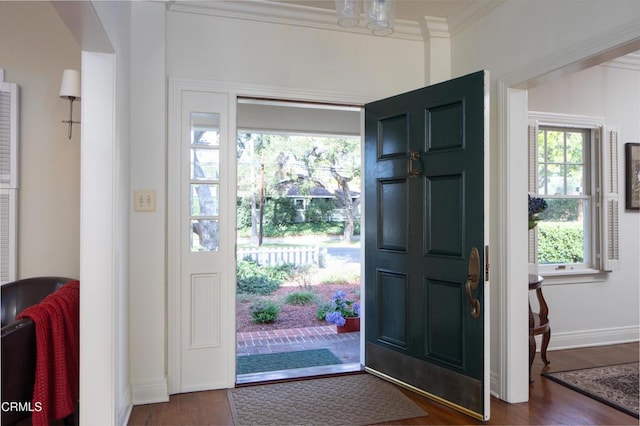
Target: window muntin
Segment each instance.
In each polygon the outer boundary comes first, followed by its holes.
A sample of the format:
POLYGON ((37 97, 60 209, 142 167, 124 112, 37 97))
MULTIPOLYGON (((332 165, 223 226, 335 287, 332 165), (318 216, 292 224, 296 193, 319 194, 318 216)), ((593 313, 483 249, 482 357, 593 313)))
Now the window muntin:
POLYGON ((538 263, 542 270, 566 270, 595 268, 594 256, 595 246, 595 204, 593 196, 596 192, 592 187, 596 184, 592 179, 592 139, 590 130, 565 127, 539 126, 537 136, 537 195, 545 198, 548 204, 547 210, 540 215, 541 221, 538 227, 538 263))
POLYGON ((190 116, 191 120, 189 158, 189 226, 191 230, 190 245, 190 252, 219 251, 220 219, 220 182, 219 178, 220 154, 220 131, 219 127, 220 115, 216 113, 192 112, 190 116))

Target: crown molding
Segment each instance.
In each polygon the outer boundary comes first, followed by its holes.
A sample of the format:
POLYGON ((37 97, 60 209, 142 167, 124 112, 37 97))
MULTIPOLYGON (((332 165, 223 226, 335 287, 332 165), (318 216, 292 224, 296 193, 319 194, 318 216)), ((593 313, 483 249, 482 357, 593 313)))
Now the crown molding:
MULTIPOLYGON (((337 25, 335 12, 327 10, 298 5, 265 0, 247 1, 222 1, 208 2, 185 0, 177 0, 166 3, 169 11, 206 15, 268 23, 306 27, 368 35, 374 36, 362 25, 350 28, 344 28, 337 25)), ((394 33, 386 37, 403 39, 422 42, 423 38, 418 23, 412 21, 396 20, 394 33)))
POLYGON ((640 52, 636 52, 629 54, 616 58, 612 60, 601 64, 601 66, 628 70, 640 72, 640 52))
MULTIPOLYGON (((358 26, 350 28, 344 28, 337 25, 335 11, 301 5, 268 0, 234 1, 223 0, 217 1, 175 0, 164 0, 169 11, 190 13, 276 24, 297 26, 368 35, 372 35, 370 31, 366 29, 362 23, 358 26)), ((442 37, 449 38, 461 32, 467 27, 502 4, 506 0, 483 0, 473 2, 463 8, 456 14, 448 18, 427 16, 419 17, 417 21, 396 19, 394 33, 386 37, 418 41, 423 41, 433 37, 442 37)))
POLYGON ((456 35, 494 9, 502 4, 506 0, 490 0, 486 1, 476 1, 471 3, 456 14, 448 19, 448 24, 449 32, 452 37, 456 35))
POLYGON ((450 34, 448 22, 446 18, 437 17, 425 16, 423 20, 422 30, 423 38, 425 41, 432 38, 439 38, 450 39, 450 34))

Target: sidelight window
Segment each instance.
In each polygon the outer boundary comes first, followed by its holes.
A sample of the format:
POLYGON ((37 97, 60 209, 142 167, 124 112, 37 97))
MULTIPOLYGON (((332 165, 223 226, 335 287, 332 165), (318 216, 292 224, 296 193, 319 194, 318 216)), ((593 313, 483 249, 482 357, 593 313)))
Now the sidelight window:
POLYGON ((190 150, 190 178, 189 182, 190 194, 189 212, 191 233, 190 248, 192 252, 207 251, 219 251, 220 219, 220 194, 219 165, 220 151, 219 114, 191 112, 190 150))

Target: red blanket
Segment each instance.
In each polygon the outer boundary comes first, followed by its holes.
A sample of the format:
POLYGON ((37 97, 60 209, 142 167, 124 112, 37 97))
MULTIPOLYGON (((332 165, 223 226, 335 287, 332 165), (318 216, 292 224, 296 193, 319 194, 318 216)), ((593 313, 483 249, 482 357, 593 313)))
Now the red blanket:
POLYGON ((29 307, 18 315, 18 319, 25 317, 31 318, 35 322, 36 336, 36 369, 32 407, 42 407, 41 411, 34 410, 32 414, 33 425, 48 425, 51 420, 61 419, 73 413, 79 396, 79 281, 71 281, 55 292, 45 298, 40 304, 29 307))

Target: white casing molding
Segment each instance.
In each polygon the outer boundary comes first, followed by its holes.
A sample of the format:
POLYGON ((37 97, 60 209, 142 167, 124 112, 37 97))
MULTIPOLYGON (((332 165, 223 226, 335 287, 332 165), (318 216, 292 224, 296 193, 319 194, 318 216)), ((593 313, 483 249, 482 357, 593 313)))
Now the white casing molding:
POLYGON ((498 160, 500 164, 499 179, 499 207, 498 216, 502 218, 501 226, 498 230, 499 248, 494 247, 492 257, 495 267, 496 259, 500 260, 495 272, 499 275, 497 292, 502 296, 498 303, 499 372, 494 391, 503 400, 514 403, 528 400, 528 355, 527 351, 528 327, 527 313, 528 293, 526 285, 512 285, 518 282, 526 283, 528 273, 527 236, 525 229, 525 206, 519 200, 527 188, 527 174, 519 165, 527 163, 527 94, 526 89, 558 77, 576 72, 638 50, 640 39, 640 23, 634 22, 584 41, 508 73, 497 77, 498 103, 498 160), (511 348, 523 348, 518 351, 511 348), (520 229, 524 231, 511 232, 520 229))

